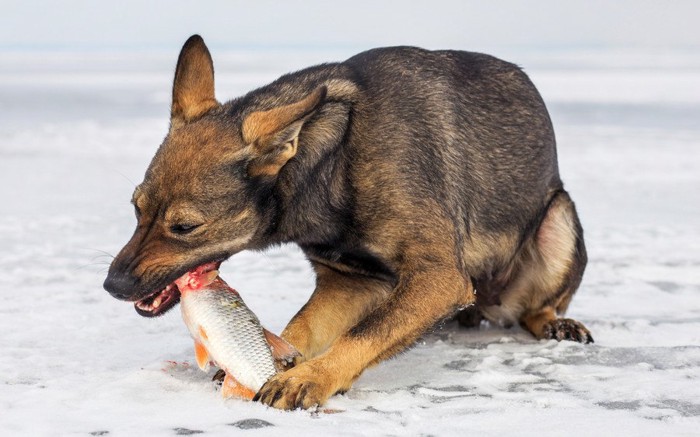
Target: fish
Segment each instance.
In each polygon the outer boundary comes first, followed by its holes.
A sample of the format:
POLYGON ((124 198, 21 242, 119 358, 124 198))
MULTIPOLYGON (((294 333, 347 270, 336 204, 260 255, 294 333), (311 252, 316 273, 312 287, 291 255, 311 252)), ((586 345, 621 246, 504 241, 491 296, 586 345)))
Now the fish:
POLYGON ((208 263, 186 273, 175 282, 181 293, 181 311, 183 319, 194 341, 195 355, 196 362, 201 370, 207 371, 211 361, 225 372, 222 388, 223 397, 251 400, 267 380, 290 364, 299 353, 294 347, 284 340, 261 326, 259 319, 245 304, 238 292, 232 288, 219 276, 218 263, 208 263))

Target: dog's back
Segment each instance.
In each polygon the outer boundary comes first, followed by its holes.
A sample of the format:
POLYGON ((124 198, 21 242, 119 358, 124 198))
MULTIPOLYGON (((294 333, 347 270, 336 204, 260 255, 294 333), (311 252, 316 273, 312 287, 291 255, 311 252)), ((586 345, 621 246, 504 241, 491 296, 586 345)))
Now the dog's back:
MULTIPOLYGON (((353 57, 344 63, 357 74, 366 98, 356 110, 354 123, 360 140, 352 143, 357 149, 354 162, 359 175, 383 179, 391 170, 392 187, 397 179, 405 182, 405 190, 420 207, 423 199, 437 200, 454 221, 455 227, 464 232, 501 232, 513 227, 526 227, 544 207, 553 191, 561 188, 557 166, 554 134, 548 114, 539 94, 525 74, 516 66, 487 55, 458 51, 429 51, 408 46, 372 50, 353 57), (376 162, 384 163, 378 169, 376 162)), ((391 202, 394 197, 390 195, 380 201, 391 202)))

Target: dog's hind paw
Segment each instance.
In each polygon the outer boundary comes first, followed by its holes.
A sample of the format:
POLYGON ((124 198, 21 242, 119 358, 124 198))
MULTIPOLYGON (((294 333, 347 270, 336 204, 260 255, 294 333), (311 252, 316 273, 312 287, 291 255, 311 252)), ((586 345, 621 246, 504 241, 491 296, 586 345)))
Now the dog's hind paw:
POLYGON ((543 338, 548 339, 554 339, 558 341, 567 340, 583 343, 593 343, 594 341, 590 331, 581 323, 575 320, 566 318, 560 318, 548 321, 544 327, 543 338))

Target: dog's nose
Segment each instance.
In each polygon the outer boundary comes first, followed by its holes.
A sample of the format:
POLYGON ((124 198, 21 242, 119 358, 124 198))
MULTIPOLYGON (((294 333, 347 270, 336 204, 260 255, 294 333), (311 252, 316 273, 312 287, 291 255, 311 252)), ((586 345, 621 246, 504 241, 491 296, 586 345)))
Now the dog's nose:
POLYGON ((135 291, 134 281, 127 275, 111 272, 109 272, 108 275, 103 284, 104 289, 110 293, 114 298, 122 300, 129 300, 135 291))

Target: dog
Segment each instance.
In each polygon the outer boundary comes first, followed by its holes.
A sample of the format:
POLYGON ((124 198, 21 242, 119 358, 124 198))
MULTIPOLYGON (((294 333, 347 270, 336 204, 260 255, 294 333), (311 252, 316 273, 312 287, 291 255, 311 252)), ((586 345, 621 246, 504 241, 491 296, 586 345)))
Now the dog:
POLYGON ((316 290, 281 335, 302 353, 294 367, 269 379, 254 399, 280 409, 308 408, 323 404, 331 395, 348 390, 365 369, 405 349, 430 327, 455 314, 467 325, 485 318, 498 324, 519 324, 537 338, 593 342, 591 334, 582 323, 562 317, 582 279, 587 259, 582 230, 575 206, 560 180, 553 127, 542 98, 525 73, 519 67, 488 55, 461 51, 429 51, 413 47, 380 48, 363 52, 341 63, 322 64, 280 77, 270 84, 223 104, 215 100, 213 60, 201 36, 193 35, 184 45, 178 59, 173 85, 170 129, 132 197, 138 223, 133 236, 112 262, 103 287, 115 298, 134 302, 141 316, 162 315, 179 301, 179 291, 171 283, 186 272, 208 262, 220 262, 243 250, 260 250, 282 243, 297 243, 316 272, 316 290))

